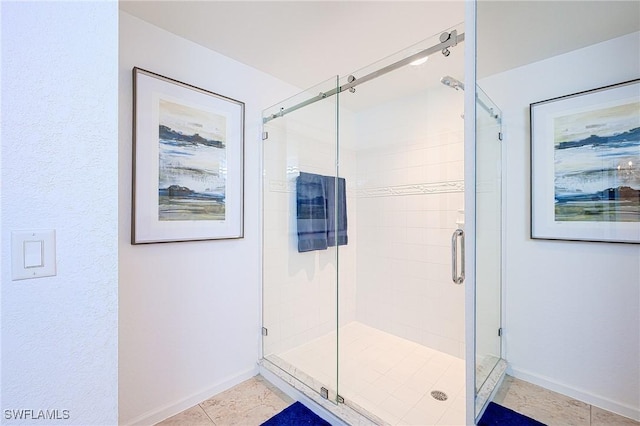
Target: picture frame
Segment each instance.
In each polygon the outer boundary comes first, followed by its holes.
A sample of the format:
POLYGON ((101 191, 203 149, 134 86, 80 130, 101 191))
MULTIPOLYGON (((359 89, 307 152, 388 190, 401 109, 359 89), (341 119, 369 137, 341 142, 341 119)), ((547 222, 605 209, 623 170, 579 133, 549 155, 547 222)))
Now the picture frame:
POLYGON ((139 244, 244 238, 244 103, 134 66, 133 70, 133 128, 132 215, 131 244, 139 244))
POLYGON ((531 239, 538 239, 626 243, 640 243, 640 78, 621 83, 530 104, 531 182, 531 239))

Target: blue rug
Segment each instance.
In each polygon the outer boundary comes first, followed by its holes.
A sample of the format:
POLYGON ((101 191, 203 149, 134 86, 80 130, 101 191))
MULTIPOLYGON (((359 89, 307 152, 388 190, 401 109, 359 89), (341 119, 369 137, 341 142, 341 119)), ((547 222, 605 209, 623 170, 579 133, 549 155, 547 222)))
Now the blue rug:
POLYGON ((478 423, 478 426, 545 426, 544 424, 493 402, 490 402, 482 417, 478 423))
POLYGON ((266 421, 260 426, 299 426, 297 425, 306 426, 330 426, 330 423, 329 423, 314 413, 300 402, 295 402, 295 403, 286 408, 282 411, 266 421))

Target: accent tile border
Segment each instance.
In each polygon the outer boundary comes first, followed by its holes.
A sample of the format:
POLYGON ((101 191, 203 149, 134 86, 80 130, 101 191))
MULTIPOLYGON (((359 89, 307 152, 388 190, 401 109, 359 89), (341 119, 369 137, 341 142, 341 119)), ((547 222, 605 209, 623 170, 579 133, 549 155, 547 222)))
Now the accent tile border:
POLYGON ((449 181, 401 185, 381 187, 371 188, 361 188, 357 190, 357 197, 362 198, 379 197, 405 195, 416 195, 442 193, 464 192, 464 180, 456 180, 454 181, 449 181))
MULTIPOLYGON (((366 188, 359 188, 355 190, 356 197, 361 198, 381 197, 392 196, 413 195, 464 192, 464 180, 454 180, 452 181, 432 182, 390 186, 366 188)), ((268 183, 270 192, 291 193, 295 193, 295 181, 276 180, 270 179, 268 183)), ((351 192, 350 188, 347 188, 347 192, 351 192)))

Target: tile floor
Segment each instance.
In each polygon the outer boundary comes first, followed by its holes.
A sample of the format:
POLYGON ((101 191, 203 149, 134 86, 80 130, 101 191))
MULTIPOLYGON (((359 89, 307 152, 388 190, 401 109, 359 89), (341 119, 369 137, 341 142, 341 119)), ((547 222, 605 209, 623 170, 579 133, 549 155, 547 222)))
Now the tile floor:
POLYGON ((492 401, 551 426, 640 426, 640 422, 629 419, 535 385, 507 375, 492 401))
MULTIPOLYGON (((465 377, 463 360, 356 322, 340 328, 339 386, 338 391, 348 404, 363 409, 391 425, 465 425, 464 387, 465 377), (445 392, 448 396, 447 401, 438 401, 431 396, 432 389, 445 392)), ((336 354, 335 333, 317 339, 279 355, 280 359, 291 365, 293 371, 302 371, 329 389, 335 391, 337 378, 335 363, 336 354)))
MULTIPOLYGON (((294 402, 290 398, 260 376, 256 376, 222 393, 161 422, 157 426, 257 426, 294 402)), ((640 426, 640 423, 515 378, 507 375, 493 401, 533 418, 550 426, 640 426)), ((418 409, 413 411, 416 417, 414 422, 407 416, 397 424, 430 425, 429 415, 418 409)), ((463 424, 453 413, 445 411, 438 421, 442 425, 456 425, 463 424)), ((414 407, 428 408, 418 404, 414 407)))
POLYGON ((291 404, 294 401, 260 376, 256 376, 244 382, 203 402, 157 424, 159 426, 252 426, 259 425, 291 404))

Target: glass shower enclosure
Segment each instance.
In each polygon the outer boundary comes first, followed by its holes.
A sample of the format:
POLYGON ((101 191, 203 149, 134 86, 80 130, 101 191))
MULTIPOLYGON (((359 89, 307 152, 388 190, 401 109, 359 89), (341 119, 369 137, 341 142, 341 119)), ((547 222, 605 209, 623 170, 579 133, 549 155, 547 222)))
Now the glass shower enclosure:
MULTIPOLYGON (((502 179, 502 149, 503 143, 502 112, 480 87, 476 86, 476 231, 476 268, 475 287, 476 301, 475 358, 476 374, 475 379, 476 395, 482 388, 484 395, 488 397, 494 383, 488 379, 501 360, 502 346, 502 257, 503 190, 502 179)), ((481 399, 476 407, 476 415, 480 412, 486 401, 481 399)))
MULTIPOLYGON (((336 77, 263 111, 263 360, 311 393, 336 407, 347 407, 377 424, 465 424, 464 383, 464 283, 451 278, 451 239, 458 228, 464 229, 464 86, 450 83, 463 75, 463 27, 459 25, 343 78, 336 77)), ((500 264, 494 260, 499 247, 492 246, 487 272, 478 274, 494 279, 500 264)), ((492 224, 501 219, 480 206, 477 215, 492 215, 492 224)), ((478 250, 486 246, 494 237, 486 234, 478 243, 478 250)), ((478 203, 492 203, 478 192, 478 203)))
MULTIPOLYGON (((263 358, 321 394, 330 401, 337 401, 338 247, 329 247, 325 241, 324 250, 306 250, 313 247, 299 247, 298 234, 298 207, 296 185, 301 172, 336 177, 337 152, 336 143, 338 131, 337 108, 337 96, 317 102, 303 103, 321 93, 328 93, 338 88, 337 76, 264 111, 263 185, 263 358), (321 338, 323 342, 316 353, 308 353, 306 344, 321 338)), ((300 221, 312 226, 313 218, 300 221)), ((309 211, 305 215, 311 218, 315 212, 309 211)), ((301 209, 310 207, 301 204, 301 209)))

